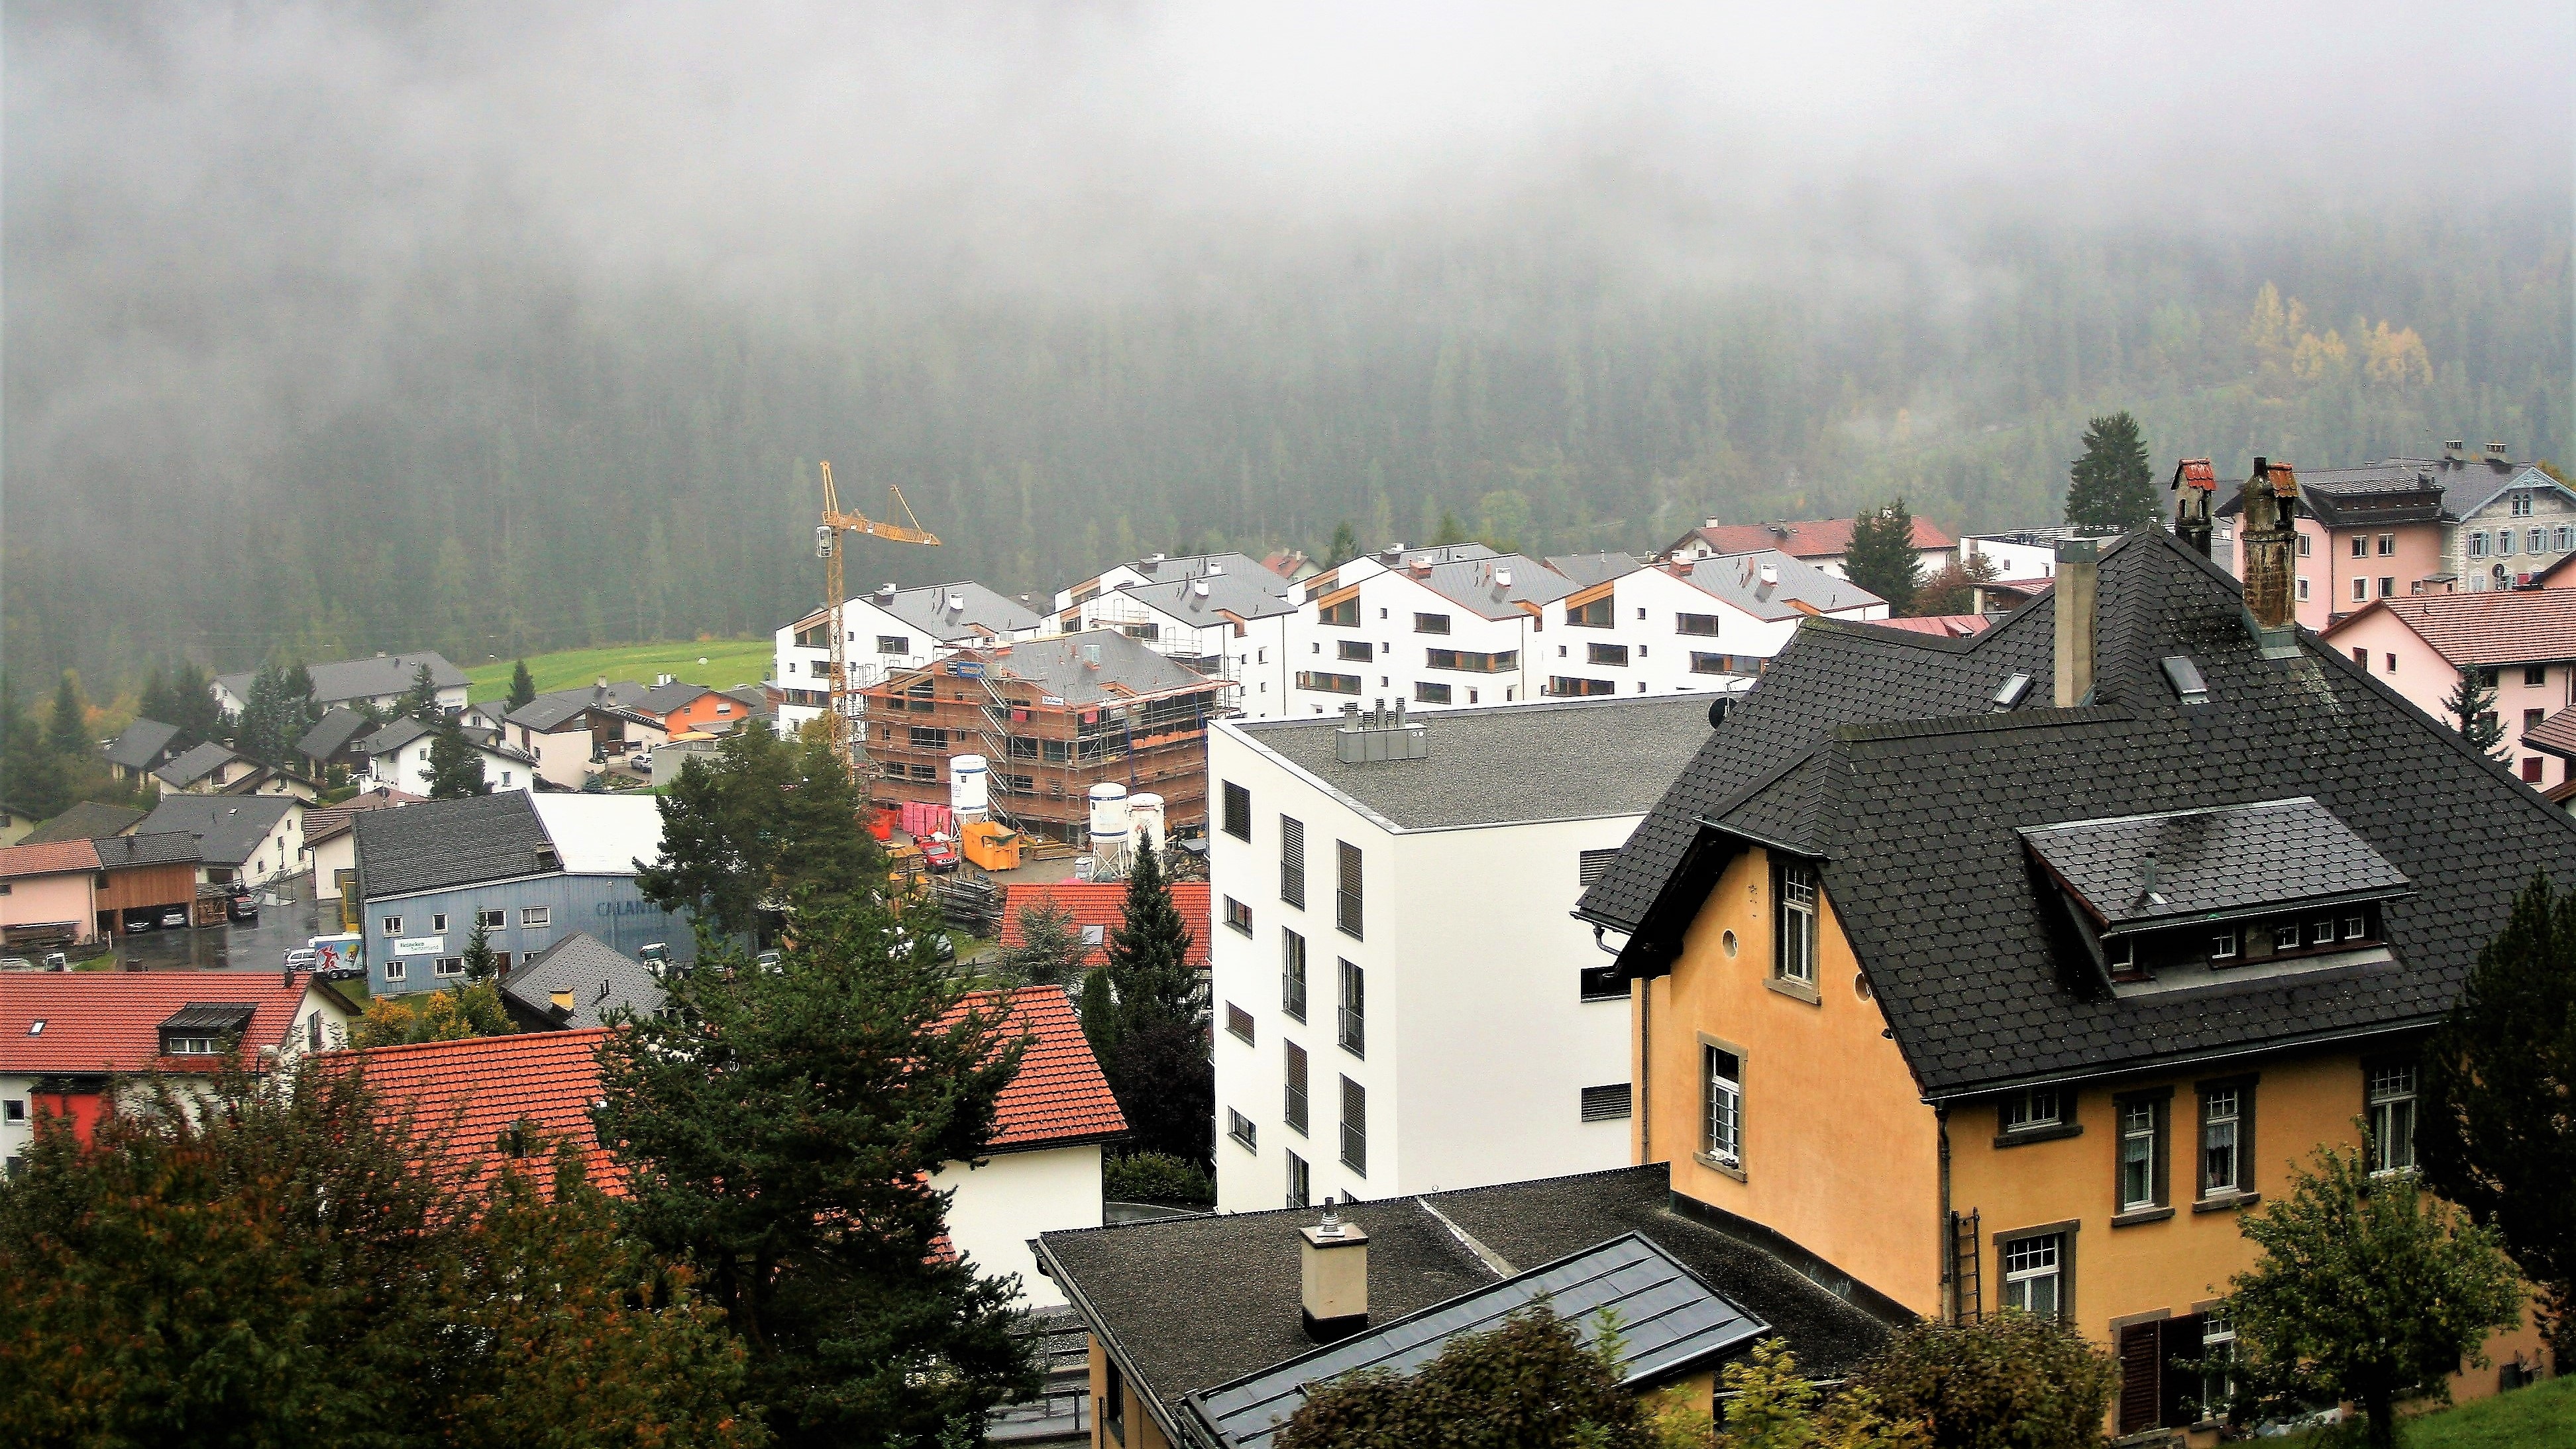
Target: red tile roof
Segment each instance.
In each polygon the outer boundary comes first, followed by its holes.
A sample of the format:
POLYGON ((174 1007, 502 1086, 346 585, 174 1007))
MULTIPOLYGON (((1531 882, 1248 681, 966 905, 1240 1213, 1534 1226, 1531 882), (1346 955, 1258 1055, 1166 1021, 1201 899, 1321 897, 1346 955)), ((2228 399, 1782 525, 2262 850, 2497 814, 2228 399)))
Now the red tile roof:
POLYGON ((191 1003, 246 1003, 255 1009, 242 1043, 246 1060, 265 1048, 282 1048, 309 992, 318 991, 345 1010, 348 1005, 328 986, 304 976, 288 987, 280 973, 243 971, 162 971, 154 972, 13 972, 0 974, 0 1074, 130 1072, 147 1068, 208 1070, 207 1058, 161 1056, 159 1025, 191 1003))
MULTIPOLYGON (((1696 536, 1720 554, 1740 554, 1775 548, 1799 559, 1836 558, 1848 552, 1855 519, 1843 518, 1764 524, 1723 525, 1693 529, 1682 542, 1696 536)), ((1917 550, 1954 547, 1957 541, 1923 517, 1912 518, 1911 541, 1917 550)))
POLYGON ((1059 987, 1026 987, 1007 992, 971 992, 948 1016, 952 1021, 974 1006, 989 1010, 1007 996, 1009 1015, 1005 1031, 1024 1031, 1033 1038, 1026 1048, 1019 1071, 998 1097, 992 1149, 1010 1151, 1093 1141, 1125 1133, 1127 1125, 1088 1042, 1067 993, 1059 987))
POLYGON ((83 839, 0 848, 0 879, 97 870, 101 867, 100 858, 92 840, 83 839))
POLYGON ((326 837, 352 827, 355 817, 366 810, 397 807, 423 801, 428 797, 413 795, 387 786, 361 793, 337 805, 309 809, 305 816, 304 837, 308 846, 326 837))
POLYGON ((1991 624, 1990 616, 1975 614, 1894 617, 1870 622, 1879 626, 1944 637, 1963 637, 1981 632, 1991 624))
MULTIPOLYGON (((602 1094, 595 1051, 609 1029, 534 1032, 372 1049, 350 1055, 382 1102, 395 1109, 408 1105, 421 1133, 447 1133, 446 1163, 472 1181, 491 1169, 501 1133, 523 1117, 534 1122, 549 1139, 569 1139, 581 1150, 591 1182, 612 1195, 624 1195, 624 1183, 607 1150, 599 1144, 589 1110, 602 1094)), ((550 1169, 532 1162, 530 1176, 550 1181, 550 1169)))
POLYGON ((2323 635, 2329 641, 2381 609, 2401 620, 2455 668, 2576 659, 2576 590, 2543 589, 2428 595, 2378 601, 2331 626, 2323 635))
MULTIPOLYGON (((1049 884, 1007 884, 1000 941, 1005 949, 1024 944, 1018 916, 1025 907, 1047 904, 1071 912, 1076 928, 1099 925, 1104 946, 1108 935, 1122 924, 1126 887, 1124 882, 1085 883, 1068 881, 1049 884)), ((1211 921, 1211 893, 1207 882, 1173 882, 1170 887, 1176 906, 1193 935, 1186 960, 1194 967, 1208 966, 1208 934, 1211 921)), ((1106 963, 1104 947, 1095 947, 1082 963, 1090 967, 1106 963)))
POLYGON ((2524 745, 2566 758, 2576 759, 2576 704, 2560 709, 2546 718, 2541 725, 2524 733, 2520 741, 2524 745))

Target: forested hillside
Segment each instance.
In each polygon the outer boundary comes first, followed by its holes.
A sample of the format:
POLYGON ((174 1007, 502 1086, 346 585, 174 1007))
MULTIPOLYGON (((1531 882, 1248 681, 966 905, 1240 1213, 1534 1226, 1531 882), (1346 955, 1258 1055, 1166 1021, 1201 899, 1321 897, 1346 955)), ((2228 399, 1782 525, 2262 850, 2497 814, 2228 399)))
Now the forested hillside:
MULTIPOLYGON (((1443 509, 1494 541, 1532 551, 1656 545, 1703 513, 1736 520, 1826 514, 1902 491, 1919 514, 1960 529, 2051 521, 2087 413, 2134 409, 2160 468, 2188 452, 2237 470, 2258 451, 2316 467, 2435 445, 2446 436, 2504 439, 2518 456, 2569 457, 2569 228, 2538 204, 2449 215, 2287 216, 2260 235, 2001 229, 1939 270, 1891 267, 1855 280, 1646 285, 1539 238, 1352 255, 1346 269, 1173 284, 1148 300, 928 306, 859 274, 788 320, 682 290, 616 294, 515 270, 442 277, 450 304, 419 317, 371 374, 332 395, 289 398, 295 425, 240 453, 214 438, 180 470, 119 469, 109 439, 35 456, 13 445, 48 404, 48 366, 83 350, 58 338, 12 341, 6 643, 22 679, 68 664, 113 681, 159 653, 237 669, 274 653, 309 659, 428 644, 463 660, 571 645, 767 630, 820 596, 810 539, 818 452, 862 508, 895 479, 947 545, 936 553, 859 541, 853 580, 973 575, 1012 592, 1042 590, 1141 551, 1323 542, 1346 519, 1366 544, 1426 537, 1443 509)), ((204 282, 175 279, 110 324, 132 340, 209 323, 216 310, 204 282)))

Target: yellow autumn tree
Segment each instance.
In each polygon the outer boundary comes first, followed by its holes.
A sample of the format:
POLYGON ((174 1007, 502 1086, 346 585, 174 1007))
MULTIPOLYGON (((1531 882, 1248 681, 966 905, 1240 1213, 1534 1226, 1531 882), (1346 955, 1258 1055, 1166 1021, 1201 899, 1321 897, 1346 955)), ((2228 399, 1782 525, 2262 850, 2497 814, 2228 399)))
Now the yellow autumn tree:
POLYGON ((2387 321, 2381 320, 2373 331, 2362 336, 2366 376, 2373 382, 2399 386, 2430 384, 2434 377, 2423 341, 2412 327, 2392 331, 2387 321))

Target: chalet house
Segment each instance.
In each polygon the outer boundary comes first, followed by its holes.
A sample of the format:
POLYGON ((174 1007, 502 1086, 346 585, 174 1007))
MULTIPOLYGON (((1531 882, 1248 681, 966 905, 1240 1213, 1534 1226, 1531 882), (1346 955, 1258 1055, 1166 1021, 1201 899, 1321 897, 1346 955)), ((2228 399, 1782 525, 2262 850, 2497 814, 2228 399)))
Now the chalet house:
POLYGON ((586 931, 576 931, 526 958, 499 981, 504 1006, 523 1031, 584 1029, 602 1026, 607 1015, 620 1009, 640 1018, 660 1012, 666 995, 654 971, 645 963, 612 948, 586 931))
POLYGON ((2545 779, 2553 752, 2530 739, 2546 719, 2576 699, 2576 589, 2542 588, 2394 598, 2366 606, 2325 631, 2324 642, 2385 682, 2442 725, 2454 725, 2447 704, 2466 673, 2474 672, 2495 691, 2492 713, 2502 732, 2501 750, 2517 776, 2532 785, 2557 784, 2576 777, 2562 757, 2556 780, 2545 779))
MULTIPOLYGON (((902 589, 888 583, 872 593, 847 600, 843 609, 844 653, 852 689, 871 687, 900 671, 921 668, 962 648, 1006 645, 1039 636, 1047 624, 1025 601, 1005 596, 969 579, 902 589)), ((773 678, 786 694, 778 709, 780 730, 790 733, 821 714, 828 704, 831 612, 827 604, 777 632, 773 678)))
POLYGON ((563 789, 580 789, 598 764, 666 737, 662 728, 630 707, 648 691, 633 681, 611 682, 602 676, 591 687, 542 694, 507 715, 503 726, 506 743, 535 760, 534 773, 547 784, 563 789))
POLYGON ((138 718, 107 746, 105 754, 112 775, 119 783, 131 785, 151 776, 199 743, 179 726, 138 718))
POLYGON ((110 1078, 151 1073, 188 1079, 211 1076, 224 1053, 237 1045, 243 1062, 255 1069, 284 1066, 307 1054, 341 1048, 358 1009, 318 978, 274 972, 36 972, 0 975, 0 1155, 13 1173, 34 1135, 36 1117, 67 1117, 84 1139, 108 1110, 110 1078))
POLYGON ((1338 714, 1345 702, 1403 700, 1422 709, 1535 699, 1548 673, 1536 656, 1549 605, 1576 591, 1576 584, 1533 558, 1497 554, 1480 544, 1432 549, 1387 550, 1363 568, 1345 567, 1311 582, 1332 585, 1302 608, 1289 636, 1297 672, 1291 680, 1296 714, 1338 714))
POLYGON ((297 743, 297 753, 307 761, 308 773, 318 779, 334 766, 355 773, 365 770, 366 758, 356 747, 360 739, 378 728, 370 716, 344 706, 334 705, 326 710, 318 721, 297 743))
MULTIPOLYGON (((466 707, 469 682, 463 671, 434 651, 308 665, 307 672, 313 684, 312 702, 321 707, 366 705, 382 710, 398 704, 412 688, 422 665, 430 669, 439 708, 451 712, 466 707)), ((244 712, 257 672, 247 671, 218 676, 211 687, 218 706, 228 715, 244 712)))
POLYGON ((993 813, 1033 838, 1081 841, 1088 825, 1087 793, 1095 784, 1114 783, 1163 796, 1167 825, 1177 835, 1206 823, 1206 726, 1219 709, 1225 685, 1197 675, 1118 631, 1096 631, 964 650, 936 663, 896 672, 864 693, 864 743, 875 777, 874 797, 881 805, 913 800, 949 804, 949 759, 977 753, 988 761, 993 813))
POLYGON ((753 713, 736 695, 705 686, 686 683, 664 674, 628 707, 661 729, 666 736, 694 733, 720 734, 728 731, 753 713))
POLYGON ((1776 1255, 1764 1240, 1672 1191, 1663 1166, 1641 1166, 1583 1175, 1352 1202, 1335 1207, 1187 1216, 1040 1234, 1037 1258, 1089 1333, 1089 1401, 1094 1449, 1265 1449, 1314 1386, 1366 1368, 1410 1375, 1459 1335, 1486 1330, 1543 1298, 1590 1339, 1604 1309, 1620 1319, 1622 1381, 1637 1393, 1676 1391, 1710 1407, 1718 1373, 1766 1338, 1784 1337, 1806 1373, 1832 1380, 1876 1351, 1906 1312, 1865 1287, 1805 1277, 1808 1264, 1776 1255))
POLYGON ((1095 595, 1058 618, 1066 633, 1113 628, 1193 671, 1234 685, 1231 701, 1246 716, 1261 718, 1286 712, 1292 675, 1290 633, 1301 606, 1288 583, 1264 571, 1239 575, 1212 561, 1197 577, 1123 586, 1095 595))
MULTIPOLYGON (((1777 550, 1836 577, 1847 577, 1845 561, 1856 519, 1850 518, 1729 525, 1711 517, 1667 546, 1658 557, 1665 562, 1690 562, 1705 558, 1777 550)), ((1911 535, 1920 575, 1930 575, 1957 560, 1957 541, 1925 518, 1913 517, 1911 535)))
MULTIPOLYGON (((353 750, 368 762, 360 782, 370 788, 427 792, 432 776, 431 756, 437 729, 409 716, 393 720, 355 743, 353 750)), ((540 762, 535 754, 503 743, 501 732, 460 726, 461 735, 483 761, 485 785, 492 791, 533 790, 540 762)))
POLYGON ((314 798, 311 783, 264 766, 215 742, 196 746, 150 772, 153 779, 164 791, 206 795, 293 794, 302 799, 314 798))
POLYGON ((2447 570, 2458 576, 2465 591, 2495 591, 2532 586, 2532 577, 2561 563, 2576 550, 2576 493, 2536 465, 2509 463, 2503 445, 2490 443, 2480 464, 2467 465, 2464 451, 2455 444, 2450 451, 2460 455, 2460 466, 2448 484, 2444 503, 2456 522, 2450 529, 2447 570))
MULTIPOLYGON (((1965 1320, 2009 1308, 2061 1317, 2119 1356, 2118 1434, 2183 1431, 2207 1419, 2212 1389, 2171 1361, 2231 1351, 2220 1285, 2255 1261, 2235 1219, 2321 1144, 2358 1144, 2387 1173, 2413 1166, 2418 1048, 2532 873, 2576 874, 2576 824, 2338 649, 2295 626, 2293 481, 2257 466, 2244 588, 2190 545, 2161 530, 2064 544, 2048 594, 1977 636, 1944 639, 1837 621, 1812 620, 1714 734, 1577 908, 1618 947, 1617 970, 1632 983, 1639 1162, 1670 1163, 1675 1200, 1775 1235, 1922 1315, 1965 1320)), ((2206 488, 2186 485, 2177 533, 2209 538, 2206 488)), ((2517 1332, 2500 1349, 2538 1351, 2517 1332)))
POLYGON ((304 801, 292 797, 168 795, 137 828, 136 835, 183 832, 196 838, 199 850, 196 868, 200 885, 259 885, 302 870, 304 801))
POLYGON ((75 840, 91 840, 131 833, 146 816, 147 811, 83 800, 11 843, 38 844, 75 840))
MULTIPOLYGON (((1006 950, 1026 945, 1019 914, 1026 909, 1050 909, 1065 912, 1089 950, 1081 964, 1087 968, 1105 965, 1107 936, 1123 923, 1127 884, 1123 881, 1085 882, 1069 880, 1049 883, 1009 883, 1004 886, 1005 898, 999 943, 1006 950)), ((1203 881, 1171 881, 1168 886, 1176 908, 1192 935, 1185 960, 1195 969, 1206 970, 1209 962, 1211 914, 1210 884, 1203 881)))

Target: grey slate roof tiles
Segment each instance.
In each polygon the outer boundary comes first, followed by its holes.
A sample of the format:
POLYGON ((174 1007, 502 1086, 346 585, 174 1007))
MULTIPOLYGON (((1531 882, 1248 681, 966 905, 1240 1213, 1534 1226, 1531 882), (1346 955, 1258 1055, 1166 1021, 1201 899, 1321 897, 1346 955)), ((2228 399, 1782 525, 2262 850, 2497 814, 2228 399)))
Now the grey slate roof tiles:
POLYGON ((182 734, 180 727, 138 717, 110 744, 105 753, 111 763, 131 771, 149 771, 179 739, 182 734))
POLYGON ((484 796, 415 803, 399 809, 366 810, 355 817, 357 859, 365 898, 375 899, 539 873, 537 851, 553 848, 527 791, 513 790, 484 796))
POLYGON ((138 836, 184 831, 198 840, 201 859, 208 865, 236 867, 246 861, 284 816, 301 808, 301 802, 291 797, 167 794, 133 832, 138 836))
POLYGON ((661 1007, 665 994, 648 967, 585 932, 575 932, 527 959, 504 979, 500 988, 535 1018, 551 1020, 566 1030, 601 1026, 604 1012, 623 1005, 638 1017, 649 1016, 661 1007), (553 992, 570 991, 573 1002, 571 1014, 557 1020, 552 1016, 553 992))
POLYGON ((2101 921, 2115 926, 2213 915, 2264 905, 2391 894, 2407 889, 2407 878, 2312 798, 2023 827, 2019 834, 2101 921))
POLYGON ((2255 1045, 2406 1029, 2438 1016, 2533 871, 2576 877, 2576 822, 2344 657, 2302 632, 2299 658, 2265 661, 2246 632, 2236 583, 2165 533, 2127 537, 2102 561, 2094 703, 2077 709, 2050 708, 2055 592, 1974 637, 1946 641, 1835 621, 1809 621, 1704 746, 1579 906, 1582 915, 1625 932, 1648 928, 1631 950, 1659 952, 1705 897, 1707 864, 1725 849, 1722 832, 1695 851, 1707 819, 1818 857, 1827 896, 1925 1093, 1938 1098, 2056 1074, 2191 1059, 2255 1045), (2017 831, 2074 821, 2257 804, 2309 796, 2417 890, 2382 913, 2396 966, 2371 972, 2280 976, 2211 991, 2117 1001, 2089 988, 2040 891, 2017 831), (2193 658, 2211 687, 2208 704, 2179 703, 2158 662, 2175 653, 2193 658), (2031 700, 2009 715, 1989 710, 1995 684, 2015 671, 2035 677, 2031 700))
POLYGON ((197 835, 183 830, 106 837, 93 840, 103 868, 109 869, 196 862, 202 857, 197 835))

